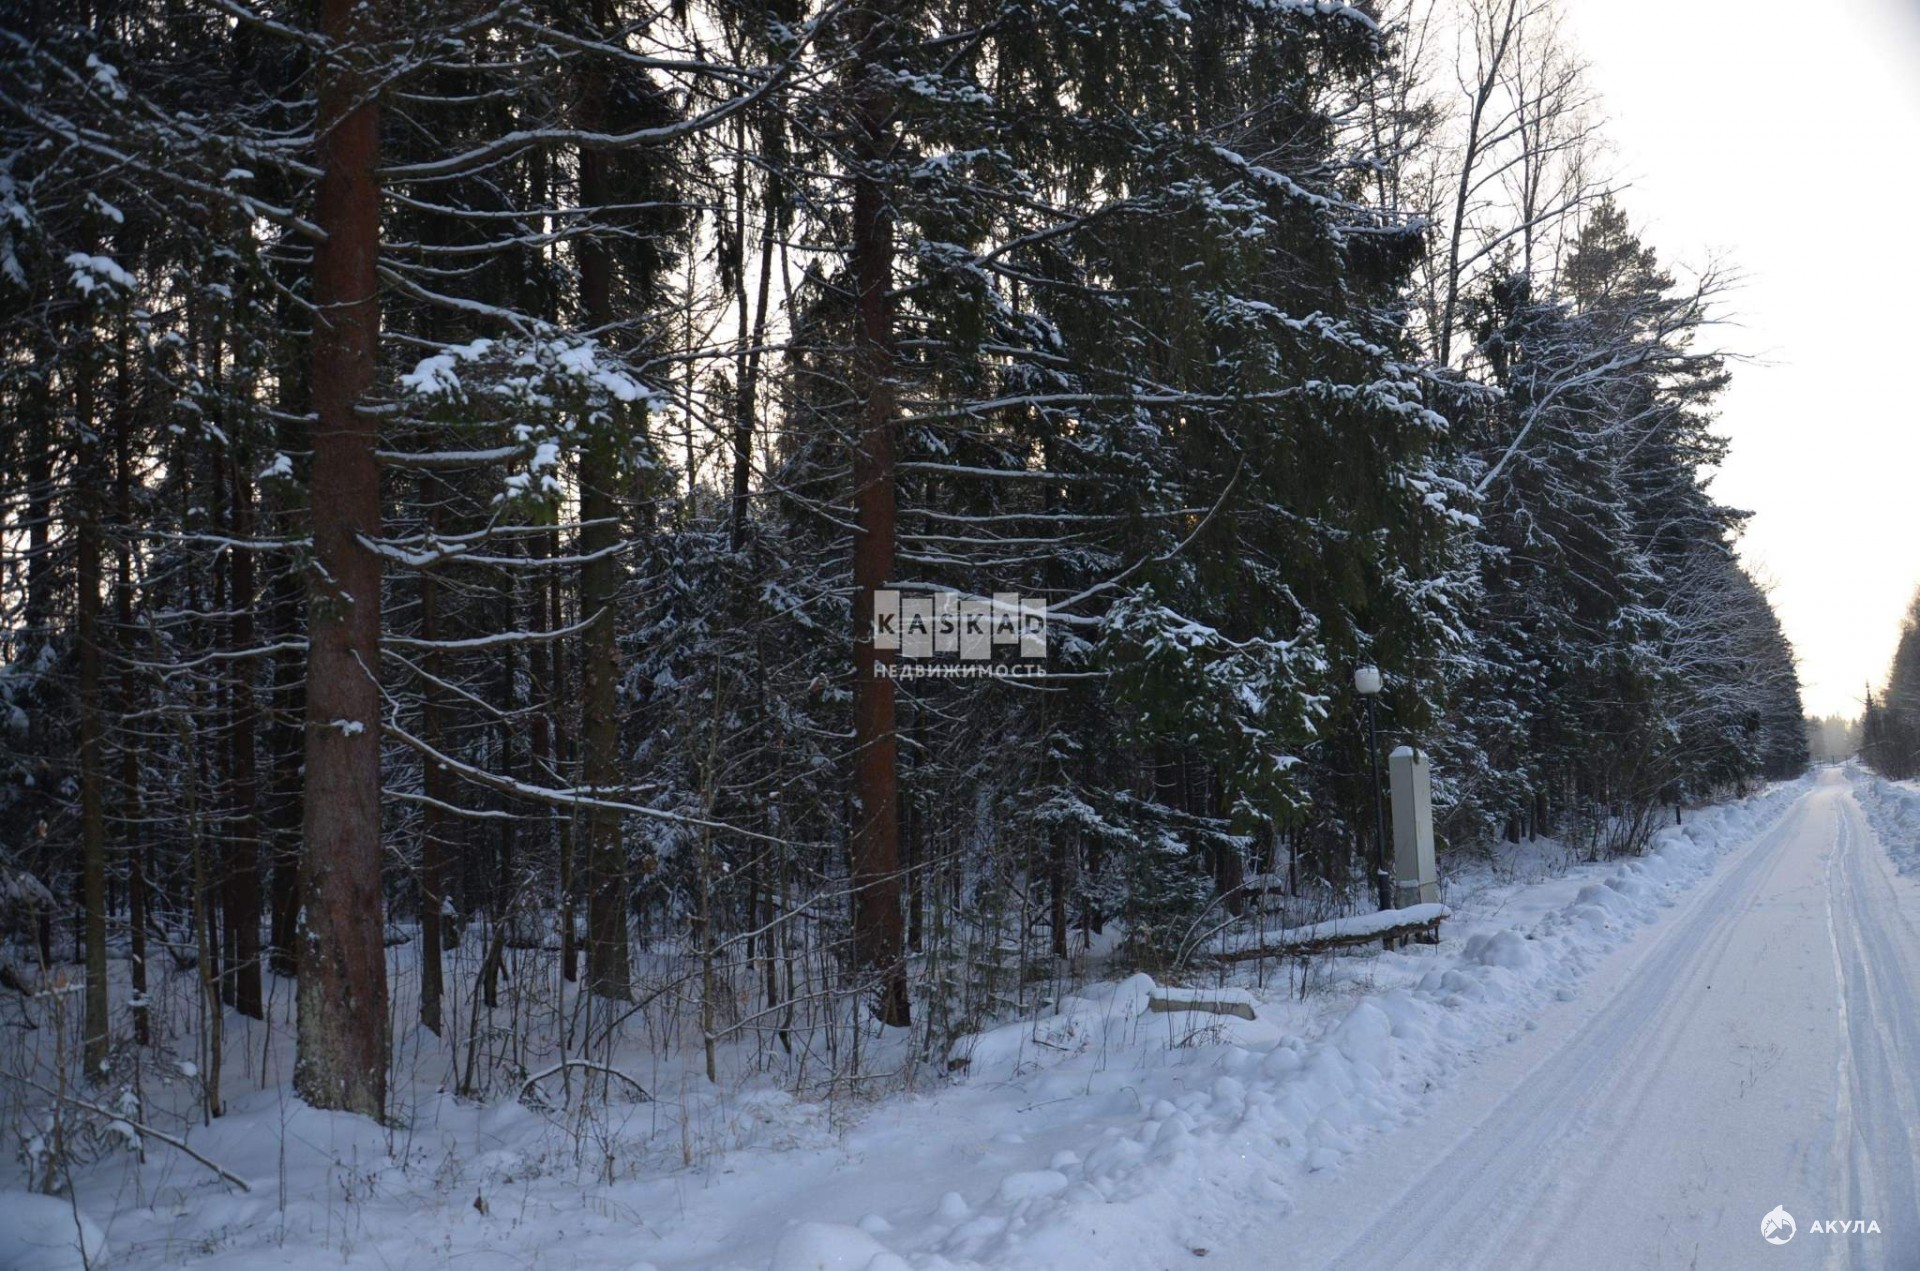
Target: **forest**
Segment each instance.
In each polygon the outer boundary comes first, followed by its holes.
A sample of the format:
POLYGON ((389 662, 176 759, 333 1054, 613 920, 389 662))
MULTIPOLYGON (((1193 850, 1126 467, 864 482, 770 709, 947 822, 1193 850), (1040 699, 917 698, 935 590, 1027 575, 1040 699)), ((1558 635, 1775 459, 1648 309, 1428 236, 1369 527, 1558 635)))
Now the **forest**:
POLYGON ((1856 738, 1857 755, 1873 772, 1892 781, 1906 781, 1920 775, 1920 592, 1916 594, 1905 615, 1883 685, 1877 697, 1870 685, 1866 692, 1856 738))
MULTIPOLYGON (((0 12, 0 988, 10 1111, 90 1119, 152 1054, 186 1065, 201 1123, 274 1071, 311 1107, 396 1119, 416 1073, 465 1098, 514 1100, 557 1075, 622 1099, 636 1049, 678 1056, 709 1084, 748 1071, 789 1087, 871 1094, 942 1075, 951 1044, 1116 967, 1176 976, 1224 932, 1375 909, 1376 798, 1359 666, 1380 669, 1377 743, 1430 755, 1442 871, 1497 841, 1554 836, 1587 860, 1634 855, 1680 810, 1800 773, 1809 755, 1792 649, 1736 546, 1746 514, 1714 497, 1717 398, 1738 368, 1719 335, 1734 275, 1664 261, 1637 228, 1603 136, 1603 111, 1546 0, 12 0, 0 12), (879 612, 999 612, 1044 615, 1043 652, 996 642, 982 664, 1023 674, 909 676, 879 612)), ((1920 751, 1920 639, 1910 627, 1892 687, 1864 724, 1884 772, 1920 751)), ((31 1159, 49 1191, 83 1140, 72 1121, 31 1159)))

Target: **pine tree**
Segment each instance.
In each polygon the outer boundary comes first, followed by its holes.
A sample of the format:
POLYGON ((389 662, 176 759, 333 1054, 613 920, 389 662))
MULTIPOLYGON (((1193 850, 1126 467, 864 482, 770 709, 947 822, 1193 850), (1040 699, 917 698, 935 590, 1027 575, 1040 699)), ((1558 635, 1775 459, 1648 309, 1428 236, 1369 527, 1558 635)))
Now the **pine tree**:
POLYGON ((326 238, 314 251, 313 395, 315 410, 310 494, 314 552, 308 608, 303 888, 306 914, 299 983, 299 1091, 311 1104, 379 1117, 385 1114, 387 1071, 387 1000, 381 888, 380 667, 381 563, 370 544, 380 533, 381 504, 376 417, 366 409, 379 363, 380 113, 371 58, 383 37, 377 8, 354 0, 325 0, 320 28, 335 54, 320 72, 318 132, 322 167, 314 220, 326 238))

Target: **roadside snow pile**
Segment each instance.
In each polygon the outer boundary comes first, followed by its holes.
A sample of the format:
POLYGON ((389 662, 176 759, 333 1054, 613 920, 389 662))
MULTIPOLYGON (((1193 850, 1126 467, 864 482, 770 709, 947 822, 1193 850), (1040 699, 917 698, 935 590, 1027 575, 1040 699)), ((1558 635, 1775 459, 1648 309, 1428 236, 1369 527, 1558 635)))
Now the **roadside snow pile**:
MULTIPOLYGON (((1591 967, 1715 869, 1722 855, 1765 831, 1799 792, 1798 785, 1778 788, 1743 803, 1698 813, 1688 825, 1663 829, 1645 857, 1585 869, 1552 884, 1571 894, 1521 927, 1480 916, 1504 903, 1460 905, 1442 943, 1334 963, 1368 970, 1365 980, 1335 986, 1364 994, 1332 1016, 1268 991, 1244 996, 1258 1007, 1255 1021, 1196 1011, 1149 1012, 1149 1001, 1240 1000, 1240 994, 1160 988, 1145 974, 1066 998, 1054 1015, 989 1031, 956 1047, 954 1060, 969 1089, 942 1096, 975 1135, 1016 1128, 1019 1150, 994 1154, 1011 1168, 973 1193, 948 1192, 917 1210, 886 1211, 856 1225, 802 1224, 781 1239, 770 1271, 842 1266, 940 1271, 992 1267, 1066 1270, 1099 1265, 1154 1265, 1219 1244, 1236 1230, 1290 1209, 1290 1183, 1305 1173, 1334 1168, 1370 1136, 1417 1116, 1423 1097, 1481 1049, 1519 1035, 1550 1002, 1570 999, 1591 967)), ((849 1135, 848 1150, 872 1164, 887 1151, 863 1125, 849 1135)), ((855 1176, 847 1178, 848 1199, 862 1194, 855 1176)))
POLYGON ((957 1041, 949 1057, 949 1069, 974 1081, 1009 1082, 1029 1072, 1056 1067, 1075 1057, 1128 1055, 1143 1046, 1164 1048, 1204 1036, 1208 1042, 1230 1042, 1242 1046, 1272 1045, 1279 1040, 1279 1032, 1271 1023, 1222 1014, 1213 1003, 1244 1005, 1257 1011, 1257 999, 1249 993, 1229 990, 1214 992, 1159 987, 1150 975, 1137 974, 1117 983, 1093 986, 1081 994, 1064 998, 1056 1015, 1006 1025, 957 1041), (1163 1005, 1158 1013, 1151 1008, 1156 996, 1163 1005))
POLYGON ((1872 827, 1901 874, 1920 874, 1920 787, 1910 782, 1890 782, 1858 769, 1853 787, 1872 827))
POLYGON ((910 1271, 910 1264, 888 1252, 870 1234, 858 1227, 823 1222, 802 1222, 789 1229, 779 1241, 771 1265, 771 1271, 910 1271))

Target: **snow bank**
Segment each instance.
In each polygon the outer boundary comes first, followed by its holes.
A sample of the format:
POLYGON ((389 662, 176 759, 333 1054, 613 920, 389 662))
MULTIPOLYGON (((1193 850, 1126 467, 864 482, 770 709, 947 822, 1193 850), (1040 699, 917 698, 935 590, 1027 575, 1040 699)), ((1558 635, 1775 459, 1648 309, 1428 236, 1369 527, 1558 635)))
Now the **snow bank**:
POLYGON ((0 1191, 0 1271, 79 1271, 88 1266, 100 1267, 108 1246, 100 1228, 67 1199, 16 1191, 0 1191))
MULTIPOLYGON (((1341 967, 1364 967, 1371 990, 1336 1015, 1305 1019, 1302 1005, 1257 993, 1260 1021, 1194 1014, 1185 1024, 1187 1061, 1167 1060, 1166 1036, 1144 1020, 1148 1000, 1239 1000, 1245 991, 1164 989, 1142 974, 1065 999, 1053 1016, 988 1031, 955 1048, 968 1084, 1008 1083, 1027 1110, 1072 1091, 1083 1102, 1079 1122, 1029 1147, 1054 1151, 1044 1169, 1018 1162, 974 1202, 951 1193, 930 1213, 887 1216, 889 1249, 916 1268, 1076 1268, 1097 1265, 1152 1265, 1220 1243, 1233 1231, 1290 1208, 1291 1179, 1336 1167, 1370 1137, 1417 1116, 1428 1094, 1478 1051, 1529 1030, 1539 1012, 1571 997, 1598 960, 1677 902, 1675 897, 1713 872, 1726 852, 1753 842, 1801 792, 1794 783, 1737 804, 1693 814, 1687 825, 1662 829, 1643 857, 1581 869, 1532 891, 1552 891, 1561 899, 1536 915, 1511 902, 1516 885, 1480 904, 1458 902, 1441 945, 1332 961, 1341 967)), ((1303 940, 1353 932, 1355 919, 1267 938, 1303 940)))
POLYGON ((909 1264, 889 1253, 873 1237, 859 1227, 823 1222, 804 1222, 792 1228, 779 1240, 769 1271, 908 1271, 909 1264))
POLYGON ((1856 765, 1853 788, 1877 835, 1901 874, 1920 874, 1920 786, 1912 782, 1892 782, 1872 776, 1856 765))

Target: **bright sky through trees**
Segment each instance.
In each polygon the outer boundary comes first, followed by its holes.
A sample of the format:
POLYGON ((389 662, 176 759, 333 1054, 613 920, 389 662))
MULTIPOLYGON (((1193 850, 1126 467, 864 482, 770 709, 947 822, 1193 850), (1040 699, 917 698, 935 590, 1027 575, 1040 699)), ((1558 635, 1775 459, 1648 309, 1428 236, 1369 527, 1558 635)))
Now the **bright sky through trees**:
POLYGON ((1571 34, 1590 60, 1622 176, 1633 181, 1625 202, 1670 263, 1697 264, 1717 251, 1748 280, 1733 300, 1740 326, 1723 334, 1725 343, 1766 362, 1738 368, 1722 406, 1722 425, 1735 444, 1715 488, 1726 501, 1755 511, 1744 545, 1749 563, 1777 584, 1774 601, 1799 655, 1807 710, 1856 714, 1865 681, 1881 682, 1920 567, 1912 478, 1920 459, 1911 377, 1916 355, 1913 296, 1920 287, 1920 243, 1908 226, 1920 187, 1911 158, 1920 148, 1920 7, 1907 0, 1838 0, 1815 6, 1770 0, 1573 0, 1571 34))

